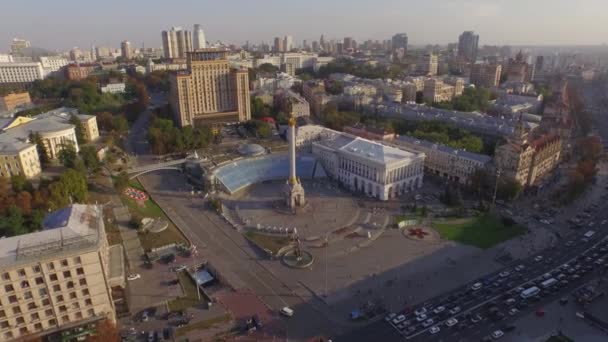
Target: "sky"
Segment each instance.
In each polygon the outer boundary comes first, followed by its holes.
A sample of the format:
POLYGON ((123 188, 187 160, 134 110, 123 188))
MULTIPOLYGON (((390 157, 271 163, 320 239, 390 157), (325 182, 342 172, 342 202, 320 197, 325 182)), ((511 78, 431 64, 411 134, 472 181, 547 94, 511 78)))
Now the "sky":
POLYGON ((93 46, 119 47, 120 41, 129 39, 134 47, 161 47, 161 31, 177 25, 192 30, 193 24, 203 24, 208 42, 220 40, 228 43, 271 42, 274 36, 292 35, 298 45, 304 40, 318 40, 322 33, 328 39, 349 36, 360 42, 369 39, 389 39, 394 33, 403 32, 408 33, 410 44, 443 44, 456 41, 461 31, 474 30, 480 35, 480 45, 596 45, 608 42, 608 0, 298 0, 78 0, 21 0, 3 2, 0 14, 0 52, 7 51, 14 37, 29 39, 34 46, 55 50, 65 50, 77 46, 83 49, 93 46))

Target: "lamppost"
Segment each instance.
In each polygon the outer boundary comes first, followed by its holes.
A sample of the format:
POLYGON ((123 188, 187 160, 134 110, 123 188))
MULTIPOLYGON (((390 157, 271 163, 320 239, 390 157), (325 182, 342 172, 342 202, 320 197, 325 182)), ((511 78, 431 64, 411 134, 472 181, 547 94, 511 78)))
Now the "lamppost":
POLYGON ((193 263, 194 280, 195 280, 197 291, 198 301, 202 300, 201 299, 200 290, 200 285, 198 281, 198 279, 196 275, 197 274, 196 263, 196 258, 198 255, 197 245, 192 245, 191 250, 192 257, 193 263))
POLYGON ((327 297, 328 293, 328 261, 327 257, 328 243, 329 239, 328 241, 329 234, 326 234, 325 237, 325 292, 325 297, 327 297))
POLYGON ((499 179, 501 175, 502 170, 499 167, 496 172, 496 178, 494 190, 492 202, 492 208, 496 207, 495 206, 497 194, 498 185, 499 179))

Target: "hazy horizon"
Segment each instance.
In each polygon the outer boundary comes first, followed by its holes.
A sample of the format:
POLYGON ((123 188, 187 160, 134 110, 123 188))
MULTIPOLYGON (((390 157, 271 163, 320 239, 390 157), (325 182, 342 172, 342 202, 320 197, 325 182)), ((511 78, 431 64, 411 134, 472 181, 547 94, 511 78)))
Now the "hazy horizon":
POLYGON ((71 0, 60 0, 42 3, 32 0, 3 4, 3 13, 11 15, 0 19, 0 51, 7 52, 14 37, 30 40, 33 46, 54 50, 66 50, 76 46, 86 50, 92 45, 118 48, 121 40, 130 40, 133 47, 161 47, 160 32, 178 25, 191 30, 194 23, 204 26, 207 40, 213 42, 220 40, 228 43, 241 44, 248 40, 252 43, 272 42, 273 37, 291 35, 299 46, 304 38, 310 42, 324 34, 326 39, 340 39, 346 36, 354 37, 359 42, 369 39, 379 40, 388 39, 397 32, 407 32, 411 45, 442 44, 456 42, 461 31, 473 30, 480 35, 480 45, 532 45, 536 46, 599 45, 608 42, 608 27, 605 23, 608 2, 600 0, 581 0, 575 3, 565 0, 537 0, 533 2, 522 0, 428 0, 424 3, 399 0, 338 0, 330 1, 312 0, 296 3, 274 0, 247 0, 226 0, 221 2, 205 0, 177 0, 170 2, 155 0, 135 3, 113 0, 101 2, 79 2, 71 0))

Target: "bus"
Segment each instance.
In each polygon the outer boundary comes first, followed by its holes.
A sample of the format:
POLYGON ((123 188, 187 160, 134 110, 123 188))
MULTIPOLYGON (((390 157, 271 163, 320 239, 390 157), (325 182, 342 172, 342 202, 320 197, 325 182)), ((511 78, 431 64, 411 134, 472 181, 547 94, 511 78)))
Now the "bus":
POLYGON ((588 239, 592 237, 594 234, 595 236, 595 232, 591 230, 587 232, 584 235, 584 237, 588 239))
POLYGON ((541 283, 541 286, 546 289, 554 285, 558 282, 555 278, 551 278, 541 283))
POLYGON ((534 286, 533 286, 521 292, 520 296, 522 297, 520 298, 526 299, 534 296, 540 293, 540 289, 538 287, 534 286))

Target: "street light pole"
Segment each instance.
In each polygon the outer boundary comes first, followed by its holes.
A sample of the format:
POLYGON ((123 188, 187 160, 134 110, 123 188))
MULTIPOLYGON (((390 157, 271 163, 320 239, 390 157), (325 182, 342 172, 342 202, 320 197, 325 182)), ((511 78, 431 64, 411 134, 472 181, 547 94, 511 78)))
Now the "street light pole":
POLYGON ((192 245, 192 250, 193 266, 194 278, 197 290, 198 301, 200 302, 201 298, 200 291, 200 285, 198 281, 198 279, 196 275, 197 270, 196 269, 196 256, 198 255, 198 251, 196 245, 192 245))
POLYGON ((327 297, 328 293, 328 261, 327 257, 328 243, 328 235, 326 235, 325 238, 325 297, 327 297))
POLYGON ((501 173, 501 169, 499 167, 496 172, 496 178, 495 185, 492 202, 492 207, 494 208, 495 206, 497 194, 498 184, 501 173))

